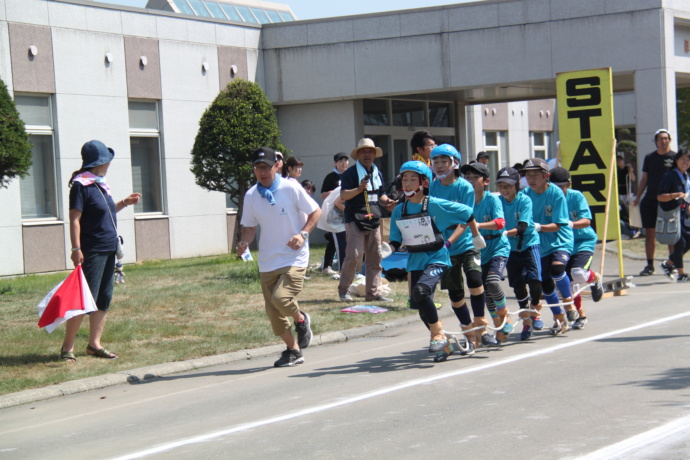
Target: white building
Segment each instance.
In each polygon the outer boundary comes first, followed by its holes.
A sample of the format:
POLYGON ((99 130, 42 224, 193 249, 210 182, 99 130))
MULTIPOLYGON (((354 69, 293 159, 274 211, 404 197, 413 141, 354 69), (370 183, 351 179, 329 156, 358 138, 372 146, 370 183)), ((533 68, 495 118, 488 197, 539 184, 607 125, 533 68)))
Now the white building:
POLYGON ((690 3, 680 0, 498 0, 356 16, 294 22, 288 6, 259 1, 237 0, 231 9, 228 2, 197 0, 150 0, 147 9, 120 7, 83 0, 0 0, 0 76, 13 94, 34 144, 34 165, 30 177, 0 190, 0 275, 69 269, 68 178, 80 165, 80 145, 95 138, 116 149, 116 156, 108 176, 118 198, 133 190, 145 193, 142 205, 119 212, 119 228, 126 241, 126 262, 225 253, 229 251, 236 217, 222 193, 208 192, 195 185, 190 169, 190 153, 202 112, 233 77, 258 81, 276 107, 285 145, 305 162, 303 177, 318 183, 332 168, 332 155, 339 151, 349 152, 363 136, 373 137, 386 153, 380 166, 388 180, 410 153, 409 138, 416 129, 429 129, 434 135, 459 147, 466 162, 482 150, 491 151, 494 169, 535 156, 553 157, 555 140, 555 77, 558 72, 605 67, 613 68, 617 126, 634 127, 641 155, 653 149, 652 135, 660 126, 675 131, 675 87, 690 85, 690 3))

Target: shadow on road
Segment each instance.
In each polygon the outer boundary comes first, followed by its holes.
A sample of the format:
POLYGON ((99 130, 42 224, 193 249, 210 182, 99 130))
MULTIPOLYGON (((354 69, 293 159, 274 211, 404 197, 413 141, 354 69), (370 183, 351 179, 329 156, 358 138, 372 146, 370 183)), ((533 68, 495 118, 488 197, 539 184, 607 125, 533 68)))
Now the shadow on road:
POLYGON ((657 336, 650 336, 628 337, 618 337, 602 339, 597 340, 594 342, 617 343, 647 341, 665 339, 681 338, 688 337, 688 335, 659 335, 657 336))
POLYGON ((131 384, 145 384, 168 380, 172 380, 196 378, 212 376, 221 377, 252 374, 266 370, 273 369, 273 366, 269 367, 258 367, 247 369, 228 370, 211 372, 192 373, 186 374, 162 376, 156 375, 145 375, 143 380, 137 378, 128 382, 131 384))
POLYGON ((642 387, 646 387, 657 390, 680 390, 690 388, 690 368, 673 368, 659 374, 656 374, 657 378, 650 379, 625 383, 620 385, 634 385, 642 387))
MULTIPOLYGON (((293 377, 304 377, 311 378, 329 375, 361 373, 372 373, 391 372, 412 369, 425 369, 432 368, 437 365, 443 365, 443 363, 433 363, 433 355, 429 353, 425 348, 421 350, 404 352, 394 356, 372 358, 354 363, 345 365, 316 369, 314 372, 290 376, 293 377)), ((459 359, 469 359, 474 360, 487 358, 483 356, 474 356, 466 358, 454 355, 449 358, 449 361, 459 359)))

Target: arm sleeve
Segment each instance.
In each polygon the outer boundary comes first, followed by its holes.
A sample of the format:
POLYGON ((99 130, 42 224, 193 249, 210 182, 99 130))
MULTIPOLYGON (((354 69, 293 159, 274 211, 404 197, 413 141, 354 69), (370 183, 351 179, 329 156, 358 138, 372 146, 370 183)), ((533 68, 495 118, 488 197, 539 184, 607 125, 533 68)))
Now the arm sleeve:
POLYGON ((518 236, 524 234, 528 226, 526 222, 521 221, 520 223, 519 221, 516 227, 517 233, 518 236))

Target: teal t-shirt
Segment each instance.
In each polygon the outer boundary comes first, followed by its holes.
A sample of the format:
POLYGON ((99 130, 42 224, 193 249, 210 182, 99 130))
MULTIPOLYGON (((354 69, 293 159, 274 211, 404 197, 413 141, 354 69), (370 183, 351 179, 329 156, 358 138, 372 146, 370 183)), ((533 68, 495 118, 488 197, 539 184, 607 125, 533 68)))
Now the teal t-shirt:
MULTIPOLYGON (((481 265, 487 264, 492 258, 500 256, 509 257, 511 248, 508 238, 502 235, 504 230, 496 230, 480 229, 480 233, 484 236, 498 236, 498 238, 486 239, 486 247, 481 250, 481 265)), ((498 218, 504 218, 503 208, 498 197, 485 190, 482 200, 474 205, 474 215, 477 223, 483 223, 490 222, 498 218)))
POLYGON ((523 222, 527 224, 526 230, 522 236, 522 244, 518 250, 519 236, 507 237, 511 247, 511 251, 524 251, 531 246, 540 244, 539 234, 535 231, 533 216, 532 203, 529 197, 522 193, 518 193, 513 201, 509 202, 501 196, 499 199, 503 207, 504 217, 506 221, 506 230, 510 230, 516 227, 519 222, 523 222))
POLYGON ((553 253, 558 250, 565 251, 571 254, 573 249, 573 233, 568 224, 568 210, 566 201, 563 193, 560 188, 549 183, 544 193, 538 194, 529 187, 520 192, 532 199, 534 222, 543 225, 554 223, 560 224, 560 229, 556 232, 539 232, 541 258, 553 253))
MULTIPOLYGON (((474 190, 471 184, 463 178, 457 178, 453 184, 446 186, 442 184, 440 180, 434 180, 429 187, 429 195, 435 197, 454 202, 466 205, 471 209, 474 207, 474 190)), ((467 231, 449 248, 450 255, 458 255, 473 249, 472 238, 471 232, 467 231)), ((448 229, 444 234, 444 238, 448 238, 455 229, 448 229)))
MULTIPOLYGON (((472 209, 465 205, 433 197, 429 197, 429 201, 427 212, 432 218, 439 231, 445 235, 448 227, 460 224, 466 224, 468 219, 472 216, 472 209)), ((424 270, 429 264, 442 264, 447 266, 451 266, 449 251, 444 247, 432 252, 421 252, 409 253, 408 257, 407 268, 408 271, 419 270, 424 270)), ((402 218, 402 203, 399 203, 393 211, 391 218, 390 233, 390 241, 402 242, 402 234, 396 222, 402 218)), ((408 215, 419 213, 422 211, 422 204, 416 204, 408 201, 407 208, 408 215)), ((467 229, 465 233, 470 232, 467 229)))
MULTIPOLYGON (((570 220, 574 222, 583 218, 592 219, 591 211, 585 197, 580 191, 569 189, 567 191, 566 198, 570 220)), ((574 237, 574 246, 572 254, 584 251, 594 252, 597 239, 597 235, 593 228, 591 226, 580 229, 572 229, 574 237)))

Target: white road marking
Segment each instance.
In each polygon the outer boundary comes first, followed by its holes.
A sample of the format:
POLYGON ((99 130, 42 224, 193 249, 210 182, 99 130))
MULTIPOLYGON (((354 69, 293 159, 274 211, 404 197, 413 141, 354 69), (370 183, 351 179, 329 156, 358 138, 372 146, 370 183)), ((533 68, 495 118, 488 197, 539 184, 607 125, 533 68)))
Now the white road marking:
POLYGON ((690 311, 684 313, 658 319, 653 321, 587 338, 572 341, 550 347, 468 368, 447 372, 424 378, 411 380, 400 384, 365 393, 328 404, 319 405, 306 409, 270 418, 244 424, 168 443, 148 449, 118 457, 112 460, 127 460, 136 459, 168 451, 188 445, 202 442, 240 432, 325 411, 409 388, 463 375, 478 372, 492 368, 551 353, 564 349, 661 324, 690 316, 690 311))
POLYGON ((578 458, 575 460, 612 460, 622 458, 628 458, 638 450, 646 446, 657 444, 666 439, 681 434, 683 438, 686 438, 690 427, 690 416, 686 416, 668 423, 664 425, 640 434, 593 452, 587 455, 578 458))

